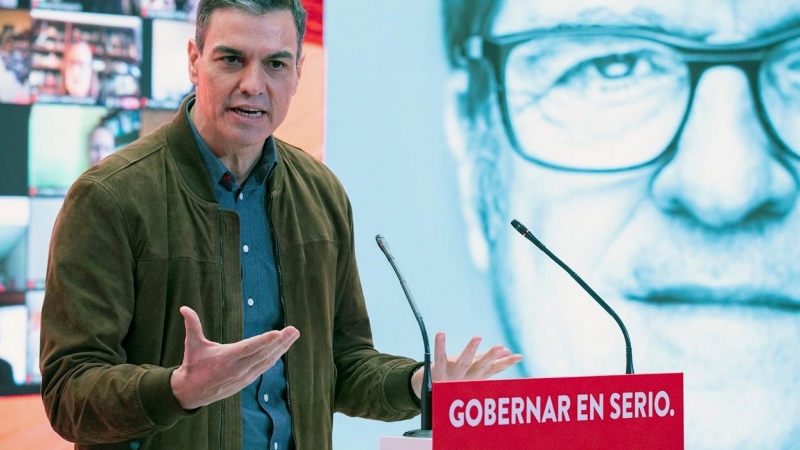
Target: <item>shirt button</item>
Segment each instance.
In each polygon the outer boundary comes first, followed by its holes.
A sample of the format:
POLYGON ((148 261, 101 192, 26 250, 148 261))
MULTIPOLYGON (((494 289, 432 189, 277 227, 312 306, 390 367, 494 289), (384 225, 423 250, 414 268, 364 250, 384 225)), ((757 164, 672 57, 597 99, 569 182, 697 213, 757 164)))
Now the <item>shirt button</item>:
POLYGON ((268 402, 269 398, 268 394, 264 394, 263 398, 264 400, 264 402, 268 402))
POLYGON ((243 251, 246 253, 249 252, 249 246, 245 244, 243 247, 243 251))
POLYGON ((278 443, 276 443, 278 442, 274 443, 274 449, 277 450, 278 448, 278 443))
POLYGON ((241 200, 243 199, 243 193, 239 193, 238 199, 241 200))
POLYGON ((254 300, 251 298, 250 297, 247 301, 247 303, 249 306, 253 306, 254 304, 254 300))

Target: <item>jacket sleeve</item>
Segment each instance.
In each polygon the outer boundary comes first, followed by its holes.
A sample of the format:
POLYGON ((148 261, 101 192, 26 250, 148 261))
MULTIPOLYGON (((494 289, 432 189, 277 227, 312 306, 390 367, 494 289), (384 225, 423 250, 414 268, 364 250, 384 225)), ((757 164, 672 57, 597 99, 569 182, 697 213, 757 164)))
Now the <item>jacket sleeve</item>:
POLYGON ((53 429, 67 440, 84 444, 108 443, 146 436, 167 428, 188 414, 179 407, 170 389, 170 377, 174 368, 127 364, 124 342, 133 315, 135 266, 134 250, 123 211, 114 195, 95 180, 81 179, 70 189, 55 225, 50 247, 44 304, 42 309, 40 366, 42 374, 42 399, 53 429))
POLYGON ((419 403, 410 388, 410 376, 422 364, 413 360, 377 352, 373 346, 371 330, 357 268, 354 247, 351 203, 346 201, 348 235, 341 245, 337 270, 337 303, 334 328, 334 358, 337 371, 336 393, 335 400, 337 410, 348 415, 388 421, 405 420, 419 414, 419 403))

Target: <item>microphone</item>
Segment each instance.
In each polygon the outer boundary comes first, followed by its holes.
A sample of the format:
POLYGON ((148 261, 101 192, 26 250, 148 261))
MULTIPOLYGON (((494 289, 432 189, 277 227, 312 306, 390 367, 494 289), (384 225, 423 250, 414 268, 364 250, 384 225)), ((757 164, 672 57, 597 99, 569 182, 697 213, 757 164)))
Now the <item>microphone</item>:
POLYGON ((384 237, 380 235, 376 235, 376 240, 378 245, 388 260, 397 276, 408 301, 419 325, 423 340, 424 348, 423 381, 421 396, 421 425, 420 429, 405 432, 403 436, 412 437, 432 437, 432 384, 430 374, 431 371, 430 350, 427 332, 423 320, 405 280, 396 264, 393 256, 390 251, 388 244, 384 237))
POLYGON ((595 300, 607 313, 611 315, 621 329, 626 345, 626 374, 634 374, 631 342, 627 331, 622 321, 612 308, 568 266, 556 256, 523 225, 515 219, 511 223, 516 230, 535 245, 564 270, 595 300))

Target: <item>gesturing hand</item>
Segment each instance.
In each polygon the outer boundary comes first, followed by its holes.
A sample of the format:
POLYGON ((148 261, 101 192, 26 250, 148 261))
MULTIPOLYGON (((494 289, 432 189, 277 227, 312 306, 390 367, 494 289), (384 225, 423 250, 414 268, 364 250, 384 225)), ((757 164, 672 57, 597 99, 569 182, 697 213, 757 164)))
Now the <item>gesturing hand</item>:
POLYGON ((173 372, 170 382, 173 394, 181 407, 188 410, 200 407, 235 394, 248 385, 276 363, 279 359, 299 337, 299 330, 290 326, 280 330, 273 330, 232 344, 221 344, 209 341, 204 336, 198 315, 190 307, 182 306, 179 311, 184 316, 186 331, 184 357, 181 366, 173 372))
MULTIPOLYGON (((445 334, 440 332, 435 335, 434 360, 431 366, 432 381, 453 381, 486 379, 502 372, 522 360, 522 354, 512 354, 510 350, 500 345, 495 345, 484 353, 476 354, 477 350, 482 339, 481 337, 473 337, 459 356, 454 359, 448 358, 445 347, 445 334)), ((422 375, 422 370, 418 370, 412 377, 412 388, 417 396, 421 397, 422 375)))

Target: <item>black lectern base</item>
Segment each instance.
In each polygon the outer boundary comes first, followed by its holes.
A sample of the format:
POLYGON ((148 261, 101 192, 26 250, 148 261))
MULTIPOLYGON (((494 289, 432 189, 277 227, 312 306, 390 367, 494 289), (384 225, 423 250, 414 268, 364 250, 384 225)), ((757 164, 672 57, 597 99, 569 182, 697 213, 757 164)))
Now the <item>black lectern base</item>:
POLYGON ((415 430, 411 430, 404 433, 403 436, 407 437, 424 438, 432 438, 432 430, 427 430, 417 429, 415 430))

